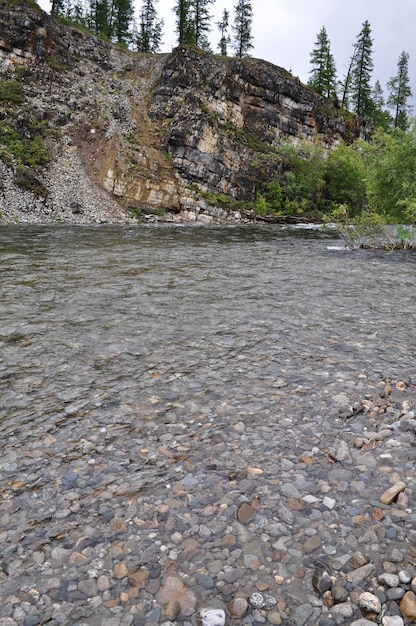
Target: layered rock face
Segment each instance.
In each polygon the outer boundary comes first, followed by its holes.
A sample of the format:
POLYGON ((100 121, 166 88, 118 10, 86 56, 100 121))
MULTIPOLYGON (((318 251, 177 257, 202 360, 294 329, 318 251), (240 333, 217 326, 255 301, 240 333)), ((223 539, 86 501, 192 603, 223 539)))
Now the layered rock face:
POLYGON ((336 147, 341 141, 355 138, 365 131, 358 121, 347 122, 333 104, 306 87, 284 69, 257 59, 227 59, 215 57, 190 48, 179 48, 166 58, 150 108, 151 118, 162 124, 170 119, 165 140, 175 168, 185 180, 192 181, 206 191, 229 194, 238 199, 253 200, 258 187, 273 176, 276 166, 274 147, 283 142, 318 141, 328 148, 336 147))
MULTIPOLYGON (((0 102, 0 113, 18 128, 27 111, 46 127, 45 138, 51 153, 50 165, 35 173, 49 192, 42 198, 19 194, 26 215, 35 214, 35 221, 58 219, 76 221, 95 221, 100 208, 100 219, 123 220, 133 211, 195 211, 224 215, 215 206, 215 196, 227 196, 233 199, 250 201, 274 175, 278 166, 275 149, 282 142, 318 141, 329 148, 366 132, 358 120, 346 121, 332 104, 309 89, 283 69, 260 60, 215 57, 192 48, 178 48, 170 54, 144 55, 121 50, 73 27, 58 24, 35 4, 24 2, 13 4, 0 1, 0 80, 18 80, 25 91, 25 104, 15 110, 12 122, 7 117, 7 103, 0 102)), ((19 195, 14 186, 13 175, 18 164, 9 161, 0 202, 4 216, 19 195)))

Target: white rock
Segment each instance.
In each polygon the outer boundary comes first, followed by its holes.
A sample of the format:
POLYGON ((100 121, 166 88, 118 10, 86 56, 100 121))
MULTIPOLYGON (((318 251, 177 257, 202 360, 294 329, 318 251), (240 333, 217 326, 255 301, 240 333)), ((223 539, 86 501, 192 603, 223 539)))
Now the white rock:
POLYGON ((258 592, 253 592, 250 597, 250 603, 253 607, 257 609, 261 609, 273 606, 277 603, 276 599, 272 596, 258 592))
POLYGON ((368 592, 365 592, 359 595, 359 605, 364 611, 369 612, 373 612, 378 614, 381 610, 381 603, 378 597, 368 592))
POLYGON ((401 570, 398 574, 399 579, 402 584, 408 584, 411 582, 412 578, 410 574, 406 571, 405 570, 401 570))
POLYGON ((404 622, 402 618, 401 617, 396 615, 397 616, 384 616, 382 619, 382 626, 404 626, 404 622))
POLYGON ((200 614, 202 621, 202 626, 225 626, 225 614, 224 610, 220 609, 213 609, 205 608, 200 610, 200 614))
POLYGON ((327 507, 327 508, 331 510, 335 507, 336 503, 336 500, 327 496, 326 495, 323 499, 323 505, 327 507))
POLYGON ((399 585, 399 576, 395 574, 388 573, 384 573, 379 576, 378 577, 378 581, 384 585, 391 588, 400 586, 399 585))

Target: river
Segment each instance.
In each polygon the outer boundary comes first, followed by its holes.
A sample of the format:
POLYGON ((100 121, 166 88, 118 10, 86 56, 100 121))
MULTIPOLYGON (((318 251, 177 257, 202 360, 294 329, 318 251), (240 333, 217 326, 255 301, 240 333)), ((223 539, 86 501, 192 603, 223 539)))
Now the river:
MULTIPOLYGON (((0 227, 0 501, 0 539, 9 574, 2 601, 4 616, 18 615, 23 624, 36 584, 38 614, 58 615, 56 623, 99 625, 117 609, 121 624, 130 624, 133 615, 151 615, 159 587, 149 583, 143 599, 138 582, 131 598, 121 586, 123 571, 137 552, 142 575, 163 576, 158 563, 167 564, 163 546, 187 573, 214 571, 218 551, 228 539, 241 493, 254 486, 242 476, 260 475, 266 509, 274 520, 278 481, 296 481, 306 493, 318 495, 329 474, 325 449, 340 433, 350 441, 364 428, 360 417, 350 430, 338 417, 342 404, 360 398, 386 378, 408 382, 415 377, 416 257, 409 253, 347 252, 332 230, 275 226, 38 226, 8 225, 0 227), (202 543, 200 565, 186 548, 187 537, 197 536, 202 543), (16 605, 19 588, 32 595, 29 604, 16 605), (311 461, 295 472, 300 455, 311 461), (182 506, 184 511, 169 517, 169 509, 182 506), (177 550, 169 536, 185 541, 177 550), (164 503, 169 488, 178 496, 164 503), (77 622, 81 615, 91 621, 77 622)), ((386 474, 379 477, 371 457, 367 477, 363 468, 369 454, 357 460, 357 469, 336 470, 333 491, 341 512, 316 508, 290 526, 295 548, 284 576, 297 572, 303 558, 298 546, 304 531, 316 533, 314 518, 323 541, 335 542, 318 516, 334 521, 334 535, 348 512, 366 508, 389 483, 386 474)), ((269 537, 249 540, 235 531, 264 564, 264 572, 272 572, 269 552, 262 554, 269 537)), ((413 467, 405 436, 393 470, 410 477, 413 467)), ((229 567, 241 562, 242 549, 220 553, 229 567)), ((358 541, 350 530, 352 546, 358 541)), ((225 583, 219 574, 218 590, 225 583)))
MULTIPOLYGON (((139 400, 156 382, 168 401, 190 398, 203 388, 205 397, 224 395, 281 379, 310 384, 312 380, 320 384, 345 368, 355 377, 361 373, 402 377, 414 370, 416 313, 415 298, 415 256, 398 253, 347 252, 333 249, 343 245, 331 232, 278 227, 114 226, 87 227, 7 226, 0 228, 0 313, 1 369, 3 385, 2 427, 16 428, 22 420, 58 411, 69 402, 86 405, 114 406, 139 400)), ((250 395, 255 402, 255 387, 250 395)))

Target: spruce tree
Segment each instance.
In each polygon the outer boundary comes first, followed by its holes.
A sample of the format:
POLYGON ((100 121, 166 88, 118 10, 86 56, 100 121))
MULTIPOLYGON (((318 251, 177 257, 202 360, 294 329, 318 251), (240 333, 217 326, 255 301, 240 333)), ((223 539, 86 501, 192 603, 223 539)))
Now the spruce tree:
POLYGON ((410 85, 408 68, 409 54, 403 51, 400 55, 397 67, 397 75, 391 78, 387 84, 390 94, 388 98, 388 106, 394 110, 394 126, 406 131, 409 125, 408 113, 411 108, 407 103, 408 99, 412 96, 412 91, 410 85))
POLYGON ((87 18, 87 26, 94 31, 97 36, 104 35, 105 37, 110 38, 111 25, 110 24, 111 19, 110 14, 108 0, 89 0, 89 10, 87 18))
POLYGON ((233 27, 234 35, 234 49, 237 57, 242 57, 248 54, 249 50, 253 48, 252 39, 252 8, 250 0, 237 0, 237 3, 234 8, 234 23, 233 27))
POLYGON ((311 54, 311 62, 312 68, 310 72, 311 76, 307 84, 318 93, 328 98, 335 99, 337 95, 336 88, 336 70, 334 58, 330 49, 330 41, 324 26, 318 34, 314 49, 311 54))
POLYGON ((66 7, 65 4, 65 0, 52 0, 51 5, 51 15, 56 17, 57 16, 61 16, 65 14, 66 7))
POLYGON ((373 103, 373 110, 372 119, 376 127, 382 128, 386 130, 390 127, 392 120, 391 116, 387 110, 385 110, 385 101, 382 87, 378 79, 375 83, 372 95, 373 103))
POLYGON ((133 11, 132 0, 112 0, 110 7, 110 13, 111 17, 109 37, 119 43, 127 44, 131 40, 130 31, 131 21, 132 23, 133 11))
POLYGON ((194 24, 191 10, 192 4, 191 0, 177 0, 173 10, 176 15, 176 29, 178 36, 178 45, 192 45, 195 41, 194 24))
POLYGON ((229 21, 229 13, 227 9, 224 9, 222 19, 218 22, 216 24, 220 32, 221 36, 218 46, 221 56, 227 56, 228 44, 232 41, 228 33, 229 21))
POLYGON ((362 117, 371 117, 374 108, 372 97, 371 77, 373 68, 372 51, 373 40, 371 37, 371 28, 369 22, 365 21, 357 38, 355 47, 354 64, 351 71, 351 99, 355 112, 362 117))
POLYGON ((157 12, 155 8, 155 0, 143 0, 143 2, 140 14, 140 20, 138 32, 135 37, 135 41, 136 49, 140 52, 151 53, 155 53, 159 51, 162 39, 164 20, 158 20, 157 12))
POLYGON ((191 0, 191 10, 193 15, 194 29, 194 44, 199 47, 209 52, 210 48, 208 38, 208 34, 211 28, 210 27, 211 16, 209 12, 209 5, 213 3, 214 0, 191 0))
POLYGON ((355 63, 356 55, 356 46, 354 45, 353 53, 350 59, 349 65, 343 82, 340 81, 341 101, 341 107, 347 109, 349 108, 349 104, 351 92, 352 72, 355 63))

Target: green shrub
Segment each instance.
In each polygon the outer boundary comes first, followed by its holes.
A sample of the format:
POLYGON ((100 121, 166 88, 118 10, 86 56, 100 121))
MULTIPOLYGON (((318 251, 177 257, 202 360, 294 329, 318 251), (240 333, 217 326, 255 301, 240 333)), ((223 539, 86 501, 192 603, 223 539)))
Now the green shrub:
POLYGON ((29 139, 19 134, 14 128, 0 120, 0 158, 11 164, 15 162, 19 165, 25 165, 35 169, 45 165, 49 162, 49 152, 43 141, 43 139, 40 135, 36 135, 33 139, 29 139))
POLYGON ((15 179, 15 183, 23 190, 32 192, 36 197, 41 197, 46 198, 48 195, 48 190, 39 178, 36 173, 32 168, 24 166, 19 166, 17 172, 15 179))
POLYGON ((62 57, 55 55, 49 55, 47 58, 47 62, 50 68, 55 71, 59 73, 63 72, 68 66, 67 61, 62 57))
POLYGON ((366 195, 365 170, 358 146, 362 144, 351 145, 342 145, 331 152, 324 165, 324 181, 322 210, 326 212, 330 212, 339 205, 348 205, 352 215, 357 215, 361 213, 366 205, 366 195))
POLYGON ((21 84, 15 80, 0 80, 0 101, 10 103, 17 104, 21 104, 25 102, 25 96, 23 88, 21 84))

